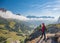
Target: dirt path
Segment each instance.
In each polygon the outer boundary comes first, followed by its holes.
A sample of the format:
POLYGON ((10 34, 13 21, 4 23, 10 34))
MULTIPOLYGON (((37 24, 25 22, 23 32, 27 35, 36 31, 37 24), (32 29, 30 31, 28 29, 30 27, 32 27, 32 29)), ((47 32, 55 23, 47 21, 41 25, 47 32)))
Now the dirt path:
POLYGON ((27 43, 55 43, 60 43, 60 33, 57 33, 53 34, 50 33, 46 34, 46 37, 47 41, 45 42, 45 40, 43 40, 44 36, 41 40, 40 37, 42 36, 36 37, 38 38, 32 39, 30 42, 28 39, 27 43))
MULTIPOLYGON (((51 37, 48 41, 47 39, 47 42, 43 41, 43 37, 41 40, 40 37, 36 38, 34 40, 26 42, 28 43, 51 43, 52 39, 51 41, 51 37)), ((46 34, 46 38, 55 36, 55 34, 48 34, 50 33, 46 34)))

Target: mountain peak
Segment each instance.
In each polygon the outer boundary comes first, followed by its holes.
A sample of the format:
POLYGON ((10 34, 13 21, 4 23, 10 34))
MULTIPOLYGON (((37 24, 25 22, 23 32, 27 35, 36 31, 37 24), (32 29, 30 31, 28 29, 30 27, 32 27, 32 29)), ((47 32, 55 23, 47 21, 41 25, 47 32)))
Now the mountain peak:
POLYGON ((60 23, 60 16, 58 19, 58 23, 60 23))
POLYGON ((0 11, 6 12, 7 10, 3 8, 0 8, 0 11))
POLYGON ((18 15, 22 15, 20 14, 15 14, 18 15))

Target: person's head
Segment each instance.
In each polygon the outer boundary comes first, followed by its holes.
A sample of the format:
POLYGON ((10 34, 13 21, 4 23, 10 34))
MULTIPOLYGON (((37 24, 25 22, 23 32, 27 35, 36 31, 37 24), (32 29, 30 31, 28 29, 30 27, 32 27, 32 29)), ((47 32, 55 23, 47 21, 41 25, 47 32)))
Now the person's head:
POLYGON ((44 22, 43 24, 42 22, 42 26, 45 26, 44 22))

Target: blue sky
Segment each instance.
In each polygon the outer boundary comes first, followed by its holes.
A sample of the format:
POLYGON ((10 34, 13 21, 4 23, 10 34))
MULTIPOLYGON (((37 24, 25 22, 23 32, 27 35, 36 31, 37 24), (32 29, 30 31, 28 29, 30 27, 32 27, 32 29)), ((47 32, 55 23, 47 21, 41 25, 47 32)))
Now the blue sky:
POLYGON ((27 15, 40 16, 53 16, 58 17, 60 14, 60 0, 0 0, 0 8, 4 8, 11 11, 16 14, 19 13, 22 15, 27 16, 27 15))

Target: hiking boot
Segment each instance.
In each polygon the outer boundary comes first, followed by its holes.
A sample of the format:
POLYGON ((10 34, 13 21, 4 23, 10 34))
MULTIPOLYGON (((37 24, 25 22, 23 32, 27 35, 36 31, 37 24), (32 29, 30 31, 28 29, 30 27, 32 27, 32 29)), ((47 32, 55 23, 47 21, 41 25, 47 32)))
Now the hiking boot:
POLYGON ((44 38, 43 41, 47 42, 46 38, 45 40, 44 38))
POLYGON ((45 41, 46 42, 47 42, 46 38, 45 41))

